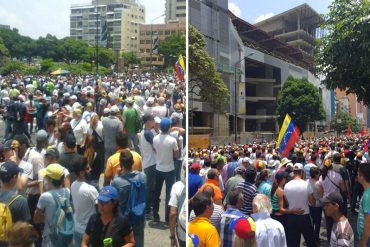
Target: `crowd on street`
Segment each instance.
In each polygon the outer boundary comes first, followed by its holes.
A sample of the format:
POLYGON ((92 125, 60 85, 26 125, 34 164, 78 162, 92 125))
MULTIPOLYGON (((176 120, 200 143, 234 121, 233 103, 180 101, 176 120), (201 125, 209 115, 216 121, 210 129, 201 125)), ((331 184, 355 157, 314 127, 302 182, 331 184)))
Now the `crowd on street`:
POLYGON ((306 139, 299 139, 287 157, 281 157, 275 141, 267 142, 255 142, 242 145, 224 145, 205 148, 194 148, 189 150, 188 200, 189 200, 188 246, 207 247, 215 246, 230 247, 250 246, 271 247, 327 246, 336 247, 353 246, 370 247, 370 171, 369 136, 354 135, 348 136, 328 136, 324 138, 306 139), (348 217, 357 220, 357 224, 350 223, 348 217))
POLYGON ((146 221, 167 226, 172 245, 178 241, 185 244, 185 234, 178 236, 175 230, 181 209, 184 216, 185 186, 182 170, 186 144, 185 126, 186 118, 186 89, 185 82, 177 78, 176 74, 134 72, 123 77, 67 76, 31 76, 13 75, 0 78, 0 111, 3 117, 4 126, 0 150, 0 246, 41 246, 45 247, 90 246, 144 246, 144 229, 146 221), (165 182, 165 218, 161 220, 159 212, 162 188, 165 182))

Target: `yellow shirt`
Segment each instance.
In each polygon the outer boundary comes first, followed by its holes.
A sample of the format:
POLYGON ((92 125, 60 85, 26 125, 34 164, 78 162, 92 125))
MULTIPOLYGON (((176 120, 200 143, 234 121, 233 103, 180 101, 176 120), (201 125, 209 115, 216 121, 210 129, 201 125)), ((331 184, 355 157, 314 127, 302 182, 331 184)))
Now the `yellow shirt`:
MULTIPOLYGON (((107 161, 105 173, 105 176, 110 177, 115 177, 117 174, 120 168, 120 153, 125 150, 129 150, 127 149, 119 149, 121 150, 117 150, 117 152, 111 156, 109 158, 107 161)), ((142 171, 142 161, 141 157, 137 152, 130 150, 131 154, 132 154, 134 163, 133 162, 132 170, 142 171)))
POLYGON ((188 232, 191 236, 191 234, 197 235, 199 239, 199 243, 198 247, 218 247, 221 245, 221 241, 218 233, 216 228, 212 225, 209 219, 204 217, 197 217, 188 223, 188 232))

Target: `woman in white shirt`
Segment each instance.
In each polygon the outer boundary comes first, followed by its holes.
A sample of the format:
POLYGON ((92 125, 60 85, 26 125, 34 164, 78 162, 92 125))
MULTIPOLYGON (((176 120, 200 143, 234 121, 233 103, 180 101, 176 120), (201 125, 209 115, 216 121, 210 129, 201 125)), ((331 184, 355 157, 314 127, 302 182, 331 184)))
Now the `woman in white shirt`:
POLYGON ((84 154, 84 148, 86 140, 88 128, 88 126, 85 120, 81 117, 82 113, 81 109, 77 108, 73 111, 73 118, 71 122, 71 126, 75 137, 76 138, 77 152, 82 155, 84 154))

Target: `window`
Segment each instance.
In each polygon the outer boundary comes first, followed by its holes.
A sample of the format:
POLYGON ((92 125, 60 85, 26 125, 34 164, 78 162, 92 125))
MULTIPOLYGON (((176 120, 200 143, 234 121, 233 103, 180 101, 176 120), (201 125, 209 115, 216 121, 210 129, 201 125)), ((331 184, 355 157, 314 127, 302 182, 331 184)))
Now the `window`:
POLYGON ((186 14, 176 14, 176 17, 186 17, 186 14))
POLYGON ((163 57, 159 57, 158 60, 158 61, 163 62, 163 57))
POLYGON ((151 43, 150 40, 146 40, 145 42, 146 44, 150 44, 151 43))
POLYGON ((145 40, 140 40, 140 44, 145 44, 145 40))
POLYGON ((150 53, 150 49, 146 49, 146 52, 149 53, 150 53))
POLYGON ((159 31, 158 34, 159 35, 163 35, 163 31, 159 31))
POLYGON ((148 31, 147 30, 146 35, 151 35, 150 31, 148 31))
POLYGON ((165 35, 170 35, 170 31, 165 31, 165 35))
POLYGON ((186 6, 177 6, 176 8, 177 10, 186 9, 186 6))
POLYGON ((140 49, 140 52, 143 53, 144 53, 144 49, 140 49))

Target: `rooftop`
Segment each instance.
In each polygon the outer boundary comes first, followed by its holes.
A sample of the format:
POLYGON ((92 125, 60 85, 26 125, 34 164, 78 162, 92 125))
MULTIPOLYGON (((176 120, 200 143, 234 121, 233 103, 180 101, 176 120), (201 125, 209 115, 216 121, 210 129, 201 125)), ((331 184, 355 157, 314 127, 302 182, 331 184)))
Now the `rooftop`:
POLYGON ((244 44, 247 46, 281 59, 309 70, 313 71, 313 58, 309 54, 305 53, 299 49, 292 46, 285 42, 279 40, 266 32, 262 30, 258 27, 236 16, 229 11, 230 18, 244 44))
POLYGON ((303 4, 298 6, 294 8, 288 10, 284 12, 273 16, 269 18, 255 24, 255 26, 262 26, 268 23, 277 21, 282 19, 284 20, 291 21, 295 21, 297 14, 299 13, 301 17, 301 21, 306 23, 312 26, 318 27, 324 21, 323 17, 319 14, 312 8, 306 3, 303 4))

